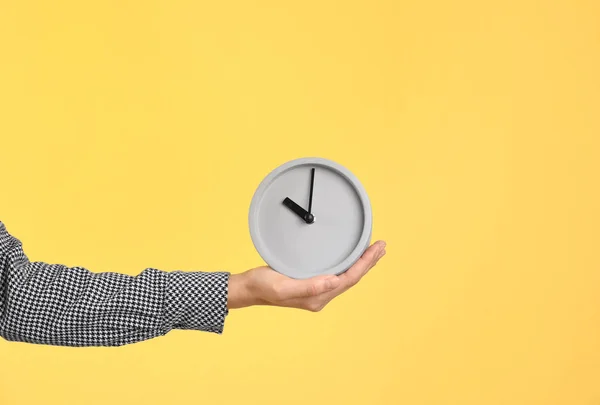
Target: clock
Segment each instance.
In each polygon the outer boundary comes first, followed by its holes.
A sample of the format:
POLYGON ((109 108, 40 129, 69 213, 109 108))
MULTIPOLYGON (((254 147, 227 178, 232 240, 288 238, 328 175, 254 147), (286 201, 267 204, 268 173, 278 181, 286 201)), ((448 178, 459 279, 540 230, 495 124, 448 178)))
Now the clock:
POLYGON ((328 159, 312 157, 292 160, 276 168, 264 178, 253 195, 249 213, 249 226, 251 238, 258 253, 271 268, 287 276, 297 279, 304 279, 320 275, 341 274, 357 261, 370 244, 372 228, 372 212, 368 195, 359 180, 345 167, 328 159))

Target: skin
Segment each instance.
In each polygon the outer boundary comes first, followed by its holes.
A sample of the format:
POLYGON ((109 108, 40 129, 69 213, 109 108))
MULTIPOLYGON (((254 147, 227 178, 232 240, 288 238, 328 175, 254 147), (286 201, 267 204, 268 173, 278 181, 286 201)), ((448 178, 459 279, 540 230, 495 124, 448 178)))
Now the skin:
POLYGON ((231 275, 229 282, 228 305, 229 309, 241 308, 256 305, 266 305, 296 308, 316 312, 320 311, 332 300, 358 283, 377 263, 386 253, 384 241, 377 241, 369 247, 358 261, 347 271, 337 276, 333 275, 319 276, 303 280, 292 279, 277 272, 268 267, 258 267, 239 274, 231 275))

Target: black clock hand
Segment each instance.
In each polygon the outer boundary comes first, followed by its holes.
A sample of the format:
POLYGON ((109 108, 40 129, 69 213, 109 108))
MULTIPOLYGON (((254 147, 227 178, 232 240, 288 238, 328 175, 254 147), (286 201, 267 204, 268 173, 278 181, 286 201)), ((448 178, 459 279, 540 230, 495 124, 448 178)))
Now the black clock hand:
POLYGON ((287 197, 282 201, 284 205, 289 208, 308 224, 314 222, 314 218, 313 215, 308 212, 301 207, 296 203, 287 197))
POLYGON ((312 202, 313 198, 314 182, 315 172, 315 168, 312 168, 311 173, 311 178, 310 191, 309 198, 308 213, 311 214, 312 214, 312 202))

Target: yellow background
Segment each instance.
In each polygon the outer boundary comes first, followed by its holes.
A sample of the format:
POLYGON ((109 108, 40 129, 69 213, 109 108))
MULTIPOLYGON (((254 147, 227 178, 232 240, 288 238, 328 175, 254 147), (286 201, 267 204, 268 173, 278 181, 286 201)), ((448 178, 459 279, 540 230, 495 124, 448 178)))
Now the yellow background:
POLYGON ((138 275, 144 268, 241 271, 262 264, 250 241, 246 214, 255 187, 272 168, 293 158, 316 155, 333 159, 353 170, 368 191, 374 210, 374 238, 388 240, 388 256, 354 289, 317 314, 261 307, 231 312, 223 335, 175 331, 162 338, 120 348, 71 349, 0 342, 0 404, 32 404, 235 403, 254 404, 539 404, 600 405, 600 261, 599 257, 600 7, 598 1, 341 1, 337 2, 233 1, 0 1, 0 215, 10 232, 22 240, 29 259, 138 275))

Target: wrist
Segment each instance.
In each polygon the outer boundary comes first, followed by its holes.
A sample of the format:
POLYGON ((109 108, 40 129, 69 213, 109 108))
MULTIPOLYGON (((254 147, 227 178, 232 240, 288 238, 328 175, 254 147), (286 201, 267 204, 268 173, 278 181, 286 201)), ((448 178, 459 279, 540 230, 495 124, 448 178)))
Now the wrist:
POLYGON ((232 274, 229 279, 228 286, 228 294, 227 309, 234 309, 257 305, 259 300, 255 293, 251 287, 251 278, 248 272, 237 274, 232 274))

